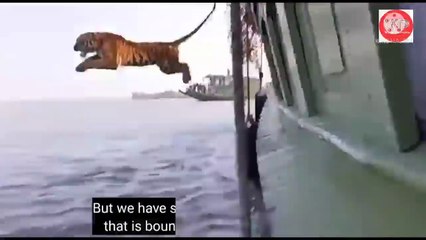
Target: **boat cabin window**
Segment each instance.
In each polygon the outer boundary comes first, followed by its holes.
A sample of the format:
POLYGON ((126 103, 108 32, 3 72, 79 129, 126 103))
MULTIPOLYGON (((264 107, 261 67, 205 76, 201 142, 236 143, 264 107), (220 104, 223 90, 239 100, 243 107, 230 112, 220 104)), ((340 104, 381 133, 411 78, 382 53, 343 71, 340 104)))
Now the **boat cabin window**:
POLYGON ((341 72, 345 70, 343 59, 340 42, 339 32, 337 31, 336 20, 333 8, 331 3, 308 3, 308 12, 311 20, 312 28, 316 43, 318 51, 319 60, 322 72, 322 74, 327 75, 341 72))

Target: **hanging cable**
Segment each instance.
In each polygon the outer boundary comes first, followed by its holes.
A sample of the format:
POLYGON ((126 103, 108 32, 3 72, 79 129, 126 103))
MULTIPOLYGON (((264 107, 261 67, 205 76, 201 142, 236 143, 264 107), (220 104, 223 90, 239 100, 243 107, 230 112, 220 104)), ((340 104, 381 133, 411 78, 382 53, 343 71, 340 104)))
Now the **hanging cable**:
MULTIPOLYGON (((245 20, 246 50, 246 72, 247 86, 246 84, 247 90, 246 89, 247 99, 247 118, 249 117, 251 112, 250 109, 250 79, 249 75, 250 73, 249 69, 250 59, 251 48, 250 43, 251 45, 251 40, 249 37, 249 24, 252 19, 251 20, 250 18, 251 11, 250 7, 250 3, 246 3, 245 12, 245 20)), ((263 43, 261 40, 260 45, 260 65, 258 70, 259 80, 259 92, 262 88, 263 80, 263 43)), ((258 25, 256 20, 253 19, 254 20, 255 28, 258 29, 258 25)))
POLYGON ((247 90, 247 119, 250 115, 250 87, 249 68, 249 60, 251 51, 250 47, 249 30, 249 5, 250 7, 249 3, 246 3, 245 14, 245 19, 246 41, 246 72, 247 86, 246 84, 247 90))
POLYGON ((260 54, 260 58, 259 75, 259 92, 262 88, 263 76, 263 44, 261 41, 260 46, 260 50, 261 50, 260 54))

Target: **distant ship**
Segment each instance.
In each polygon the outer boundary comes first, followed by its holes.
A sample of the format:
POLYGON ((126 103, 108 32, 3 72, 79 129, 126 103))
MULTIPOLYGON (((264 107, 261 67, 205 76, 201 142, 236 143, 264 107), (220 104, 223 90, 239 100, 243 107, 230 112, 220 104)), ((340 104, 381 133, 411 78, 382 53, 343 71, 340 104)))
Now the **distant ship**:
MULTIPOLYGON (((203 78, 203 82, 208 82, 203 84, 197 83, 191 85, 184 91, 179 90, 180 93, 201 101, 230 101, 234 99, 233 88, 233 80, 229 70, 228 71, 227 75, 215 75, 211 74, 207 75, 203 78)), ((249 78, 250 84, 250 98, 253 98, 255 94, 260 88, 258 78, 249 78)), ((247 78, 245 78, 244 85, 245 89, 244 92, 247 97, 247 78)))

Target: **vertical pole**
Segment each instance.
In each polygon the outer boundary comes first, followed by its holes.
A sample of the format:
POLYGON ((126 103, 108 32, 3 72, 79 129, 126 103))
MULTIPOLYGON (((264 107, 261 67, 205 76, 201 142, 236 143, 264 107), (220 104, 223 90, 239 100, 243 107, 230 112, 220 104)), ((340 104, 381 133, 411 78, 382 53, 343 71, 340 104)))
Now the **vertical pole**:
POLYGON ((234 89, 234 118, 236 130, 236 143, 237 149, 236 153, 239 184, 239 196, 241 213, 240 214, 242 237, 251 237, 249 198, 248 191, 247 166, 247 128, 245 124, 244 103, 243 63, 243 55, 242 32, 241 34, 242 25, 240 17, 240 3, 236 2, 231 2, 231 14, 230 21, 231 19, 232 42, 232 65, 234 89))
MULTIPOLYGON (((250 54, 251 50, 250 48, 249 29, 249 25, 246 21, 245 27, 246 26, 245 30, 246 36, 246 66, 247 90, 246 89, 247 95, 247 113, 250 114, 250 91, 249 64, 250 54)), ((250 7, 249 3, 244 3, 245 5, 245 11, 246 17, 248 20, 249 16, 250 7)))

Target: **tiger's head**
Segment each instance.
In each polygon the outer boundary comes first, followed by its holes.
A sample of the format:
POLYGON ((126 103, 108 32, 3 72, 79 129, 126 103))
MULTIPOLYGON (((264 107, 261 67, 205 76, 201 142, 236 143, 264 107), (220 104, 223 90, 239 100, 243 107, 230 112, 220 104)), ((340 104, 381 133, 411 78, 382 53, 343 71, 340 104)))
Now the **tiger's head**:
POLYGON ((84 57, 89 53, 97 52, 100 48, 100 42, 95 33, 91 32, 88 32, 81 34, 78 36, 74 45, 74 51, 79 51, 81 57, 84 57))

